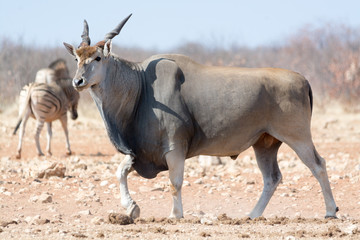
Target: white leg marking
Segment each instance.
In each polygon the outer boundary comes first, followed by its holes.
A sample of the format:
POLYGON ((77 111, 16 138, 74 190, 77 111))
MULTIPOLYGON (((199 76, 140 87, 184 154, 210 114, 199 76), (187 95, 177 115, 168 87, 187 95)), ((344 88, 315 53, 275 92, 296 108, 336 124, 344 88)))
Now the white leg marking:
POLYGON ((136 203, 131 197, 128 188, 127 179, 128 173, 132 171, 133 157, 129 155, 126 155, 119 165, 118 169, 117 170, 116 175, 119 181, 120 185, 121 205, 127 210, 127 214, 132 218, 134 219, 139 217, 140 215, 140 209, 136 203))
POLYGON ((169 169, 169 175, 171 184, 171 188, 173 199, 173 206, 169 217, 172 218, 183 218, 183 210, 181 194, 181 190, 183 182, 185 156, 182 149, 180 150, 176 149, 166 154, 166 159, 169 169))

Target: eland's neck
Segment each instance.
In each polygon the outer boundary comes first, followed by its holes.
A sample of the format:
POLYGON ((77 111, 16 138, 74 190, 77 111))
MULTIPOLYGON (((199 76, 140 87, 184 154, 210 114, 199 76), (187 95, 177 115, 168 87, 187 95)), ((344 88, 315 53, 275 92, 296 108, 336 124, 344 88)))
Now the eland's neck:
POLYGON ((117 146, 118 144, 128 146, 126 139, 126 135, 128 134, 128 129, 134 119, 137 109, 141 91, 141 68, 135 63, 128 62, 125 60, 119 59, 115 57, 110 57, 105 78, 100 84, 90 89, 90 92, 101 114, 107 129, 110 138, 119 151, 123 151, 121 146, 117 146))

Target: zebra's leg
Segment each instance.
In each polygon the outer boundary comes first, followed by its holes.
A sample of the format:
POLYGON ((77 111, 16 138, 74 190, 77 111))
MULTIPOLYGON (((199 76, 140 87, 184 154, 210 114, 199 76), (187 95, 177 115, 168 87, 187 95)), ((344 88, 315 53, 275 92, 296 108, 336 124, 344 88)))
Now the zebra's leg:
POLYGON ((72 153, 70 147, 68 132, 67 123, 67 116, 65 113, 60 119, 60 121, 62 125, 64 132, 66 140, 66 148, 67 150, 66 155, 71 155, 72 153))
POLYGON ((47 141, 48 139, 47 144, 47 153, 50 157, 52 155, 51 150, 51 146, 52 130, 52 122, 47 122, 47 141))
POLYGON ((27 111, 24 116, 23 118, 20 126, 19 139, 17 150, 16 158, 19 159, 21 158, 22 142, 25 131, 26 124, 28 119, 30 115, 30 111, 27 111))
POLYGON ((37 119, 37 124, 35 136, 35 140, 38 156, 44 156, 43 151, 42 153, 39 141, 39 137, 42 129, 44 125, 44 119, 40 118, 41 119, 37 119))

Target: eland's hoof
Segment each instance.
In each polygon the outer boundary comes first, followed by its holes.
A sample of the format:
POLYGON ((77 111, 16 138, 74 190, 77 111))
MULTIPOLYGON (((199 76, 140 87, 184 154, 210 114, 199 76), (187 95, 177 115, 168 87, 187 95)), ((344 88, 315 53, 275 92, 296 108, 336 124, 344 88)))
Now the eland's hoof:
POLYGON ((139 207, 136 203, 132 205, 127 211, 127 215, 131 217, 133 219, 139 218, 140 216, 140 209, 139 207))

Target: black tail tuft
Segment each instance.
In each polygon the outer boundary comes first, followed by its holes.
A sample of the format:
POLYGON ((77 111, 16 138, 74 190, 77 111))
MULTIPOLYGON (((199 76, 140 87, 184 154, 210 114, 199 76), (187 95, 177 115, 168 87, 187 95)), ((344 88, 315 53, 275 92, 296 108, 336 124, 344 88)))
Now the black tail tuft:
POLYGON ((313 95, 311 87, 309 83, 308 82, 309 88, 309 95, 310 101, 311 113, 313 109, 313 95))
POLYGON ((22 119, 20 119, 17 123, 17 124, 13 132, 13 135, 15 135, 22 121, 22 119))

